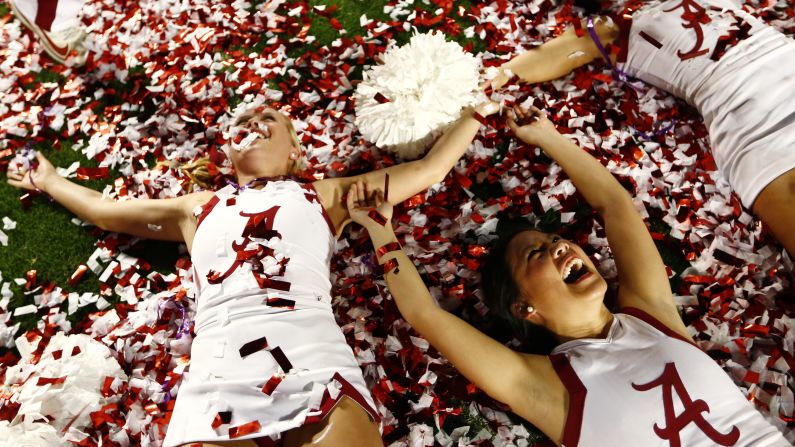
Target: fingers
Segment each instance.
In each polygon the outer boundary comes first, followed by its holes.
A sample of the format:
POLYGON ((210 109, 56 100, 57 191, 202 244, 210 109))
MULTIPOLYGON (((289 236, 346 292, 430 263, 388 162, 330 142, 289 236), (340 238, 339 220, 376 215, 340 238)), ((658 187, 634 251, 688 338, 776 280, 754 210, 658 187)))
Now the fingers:
POLYGON ((375 189, 373 190, 369 184, 360 180, 350 186, 347 196, 347 205, 349 209, 376 206, 382 202, 383 202, 383 192, 379 189, 375 189))
POLYGON ((360 178, 356 184, 356 190, 357 206, 363 206, 366 202, 366 192, 364 183, 360 178))
POLYGON ((28 190, 33 190, 29 183, 22 181, 9 178, 8 180, 7 178, 7 183, 14 187, 21 189, 28 190))
POLYGON ((7 173, 7 177, 10 179, 17 180, 21 180, 23 177, 24 173, 16 172, 17 171, 13 172, 10 169, 7 173))
POLYGON ((512 130, 515 134, 519 127, 513 117, 509 117, 507 122, 511 130, 512 130))
POLYGON ((349 190, 347 196, 347 207, 349 211, 353 210, 356 206, 356 194, 357 196, 356 189, 356 184, 352 184, 349 188, 349 190))
POLYGON ((373 191, 371 190, 371 186, 369 182, 364 183, 365 191, 365 198, 366 202, 365 205, 372 206, 373 198, 373 191))
POLYGON ((515 117, 515 122, 518 122, 518 125, 521 126, 534 123, 541 119, 547 117, 544 111, 532 105, 527 109, 522 108, 518 103, 513 109, 513 113, 515 117))
POLYGON ((384 196, 383 192, 379 189, 378 189, 374 191, 373 190, 372 201, 372 206, 376 208, 380 206, 383 202, 384 200, 384 196))
POLYGON ((546 113, 542 110, 532 105, 530 109, 535 119, 538 119, 546 117, 546 113))

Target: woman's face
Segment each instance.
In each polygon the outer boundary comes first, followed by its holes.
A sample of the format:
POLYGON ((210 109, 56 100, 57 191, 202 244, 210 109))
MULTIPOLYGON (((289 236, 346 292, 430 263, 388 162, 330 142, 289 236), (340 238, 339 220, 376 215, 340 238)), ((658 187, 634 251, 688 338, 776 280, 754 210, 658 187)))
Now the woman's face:
POLYGON ((272 108, 261 108, 248 111, 241 115, 230 131, 230 137, 229 152, 230 158, 238 173, 244 173, 257 176, 264 175, 287 175, 301 153, 291 133, 289 118, 272 108))
POLYGON ((520 298, 515 312, 518 316, 527 318, 531 322, 549 327, 555 326, 554 322, 566 321, 575 311, 578 315, 600 309, 607 289, 607 284, 590 260, 579 246, 556 235, 535 231, 525 231, 516 235, 509 244, 507 252, 507 260, 520 292, 520 298), (529 304, 536 311, 528 315, 526 309, 529 304))

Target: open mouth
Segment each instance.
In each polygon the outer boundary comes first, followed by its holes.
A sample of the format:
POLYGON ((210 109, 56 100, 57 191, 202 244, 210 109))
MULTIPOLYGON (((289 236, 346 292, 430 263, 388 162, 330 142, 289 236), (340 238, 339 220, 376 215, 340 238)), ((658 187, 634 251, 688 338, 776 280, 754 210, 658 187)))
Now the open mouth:
POLYGON ((568 284, 573 284, 577 282, 584 276, 589 272, 587 268, 582 260, 578 258, 572 258, 566 265, 564 269, 563 276, 563 281, 568 284))
POLYGON ((239 126, 235 126, 230 129, 230 144, 232 148, 238 151, 244 151, 250 148, 251 144, 260 139, 269 139, 271 135, 270 130, 266 124, 262 123, 256 123, 253 128, 239 126))

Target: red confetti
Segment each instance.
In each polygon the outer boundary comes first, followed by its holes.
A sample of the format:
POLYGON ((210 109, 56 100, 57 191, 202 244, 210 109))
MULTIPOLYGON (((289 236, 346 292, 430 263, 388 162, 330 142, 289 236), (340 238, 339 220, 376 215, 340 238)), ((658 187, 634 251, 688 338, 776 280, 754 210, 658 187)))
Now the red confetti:
POLYGON ((383 264, 378 266, 377 273, 381 275, 385 275, 390 272, 394 270, 394 273, 399 273, 399 268, 398 270, 399 265, 398 261, 394 258, 388 260, 383 264))
POLYGON ((91 168, 81 167, 76 170, 77 179, 82 180, 95 180, 108 178, 109 174, 109 169, 105 167, 91 168))
POLYGON ((222 425, 231 423, 232 411, 222 411, 217 413, 211 425, 212 429, 218 429, 222 425))
POLYGON ((280 367, 283 372, 286 373, 290 372, 293 368, 292 364, 287 358, 281 348, 277 346, 270 351, 272 355, 280 367))
POLYGON ((385 217, 375 209, 371 209, 368 214, 369 218, 377 223, 382 226, 385 226, 388 221, 386 217, 385 217))
POLYGON ((270 395, 283 380, 283 376, 279 374, 275 374, 266 382, 261 391, 265 394, 270 395))
POLYGON ((244 358, 259 351, 267 349, 268 345, 266 337, 261 337, 261 338, 245 343, 239 350, 240 358, 244 358))
POLYGON ((36 287, 37 281, 37 270, 33 269, 26 272, 26 280, 25 289, 27 290, 31 290, 36 287))
POLYGON ((84 264, 80 264, 70 277, 68 283, 71 287, 75 287, 80 281, 88 270, 88 267, 84 264))
POLYGON ((402 249, 399 243, 395 242, 392 242, 380 247, 376 251, 376 255, 379 260, 388 252, 398 251, 402 249))
POLYGON ((51 378, 39 377, 37 381, 37 386, 41 386, 50 384, 51 385, 56 385, 63 384, 65 381, 67 377, 65 376, 63 377, 55 378, 51 378))
POLYGON ((230 427, 229 430, 229 438, 233 439, 248 435, 254 433, 259 432, 261 429, 260 422, 255 420, 238 426, 230 427))
POLYGON ((388 202, 389 192, 389 182, 390 178, 389 173, 385 173, 384 180, 384 185, 383 198, 385 202, 388 202))
POLYGON ((295 301, 287 299, 279 298, 265 298, 265 302, 268 306, 273 307, 292 309, 296 308, 295 307, 295 301))

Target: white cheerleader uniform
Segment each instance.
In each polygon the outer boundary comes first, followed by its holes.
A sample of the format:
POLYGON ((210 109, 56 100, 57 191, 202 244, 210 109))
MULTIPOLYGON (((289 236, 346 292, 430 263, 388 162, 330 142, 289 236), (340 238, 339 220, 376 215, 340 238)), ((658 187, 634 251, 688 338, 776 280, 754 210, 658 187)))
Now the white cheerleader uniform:
POLYGON ((700 447, 733 446, 755 447, 790 446, 781 433, 755 409, 723 370, 703 351, 643 311, 631 307, 616 314, 606 339, 579 339, 559 345, 550 356, 554 368, 569 393, 569 407, 562 444, 567 447, 586 446, 700 447))
POLYGON ((260 445, 277 445, 282 432, 324 419, 344 395, 353 398, 376 422, 380 419, 353 353, 335 320, 330 303, 330 259, 334 245, 335 233, 313 187, 290 180, 268 181, 260 190, 226 186, 197 212, 199 221, 193 244, 192 257, 198 293, 197 309, 189 372, 183 376, 163 446, 172 447, 189 443, 252 439, 260 445))
POLYGON ((737 193, 745 206, 750 208, 760 192, 776 178, 795 168, 795 41, 742 10, 732 0, 670 0, 648 4, 632 15, 625 57, 619 56, 619 67, 628 74, 683 98, 701 113, 709 131, 713 156, 722 174, 737 193))

